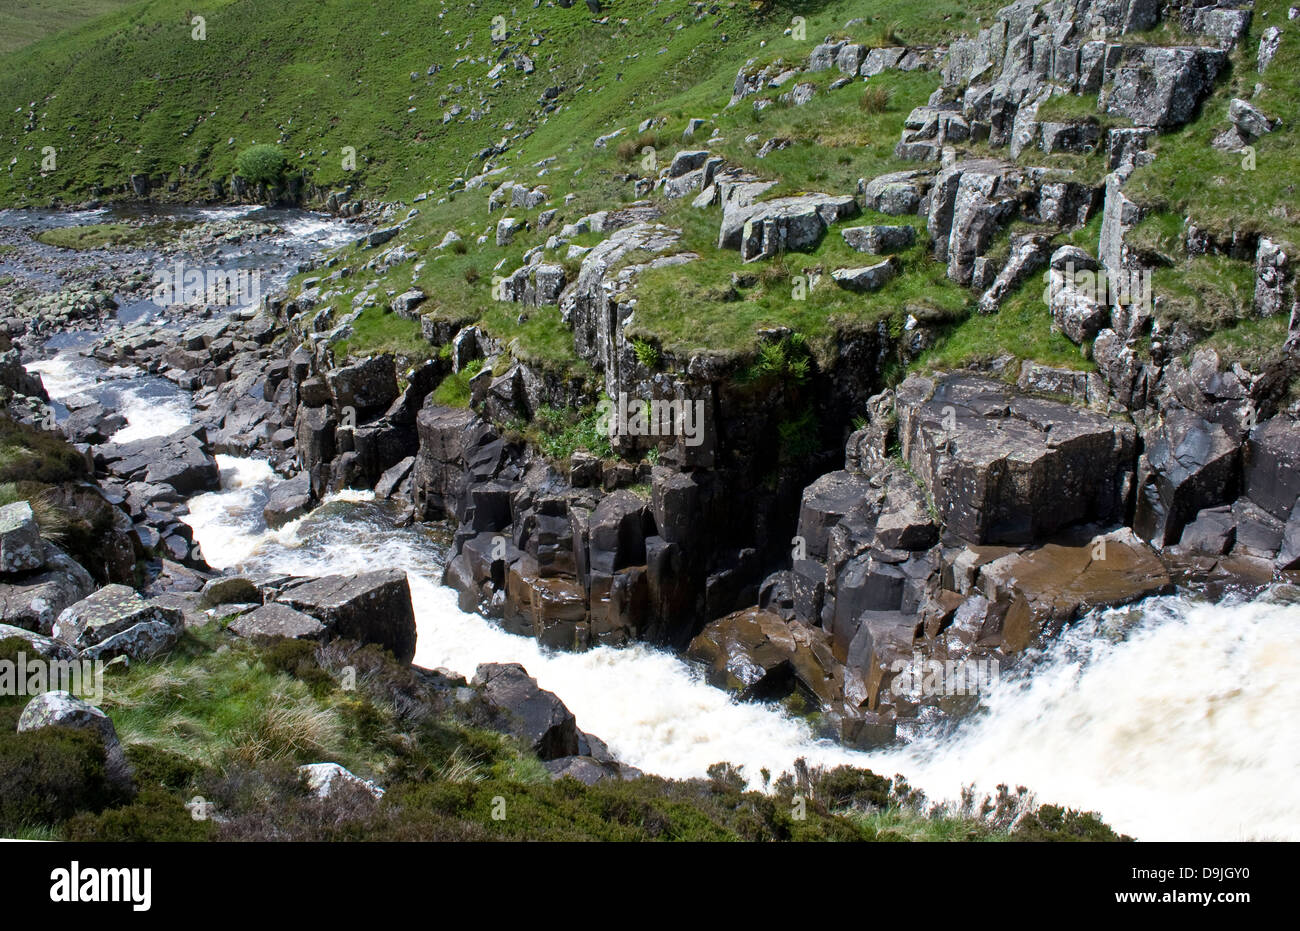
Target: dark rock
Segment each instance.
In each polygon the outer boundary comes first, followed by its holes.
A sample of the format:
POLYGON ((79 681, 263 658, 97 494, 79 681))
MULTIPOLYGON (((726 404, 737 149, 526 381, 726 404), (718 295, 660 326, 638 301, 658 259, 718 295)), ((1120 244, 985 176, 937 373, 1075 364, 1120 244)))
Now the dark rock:
POLYGON ((312 497, 308 476, 302 474, 282 482, 274 487, 263 510, 263 516, 268 528, 275 529, 307 513, 311 509, 312 497))
POLYGON ((1200 510, 1232 500, 1238 484, 1238 446, 1220 425, 1211 423, 1185 410, 1175 408, 1167 412, 1162 423, 1146 435, 1147 448, 1139 463, 1137 500, 1133 528, 1141 536, 1159 546, 1177 542, 1188 521, 1200 510))
POLYGON ((911 376, 896 391, 899 432, 904 457, 931 494, 945 530, 972 543, 1029 543, 1069 524, 1092 522, 1113 523, 1123 518, 1134 462, 1136 435, 1133 426, 1061 403, 1023 396, 999 383, 967 375, 946 375, 933 379, 911 376))
POLYGON ((385 569, 354 576, 326 576, 295 586, 280 594, 276 600, 312 616, 324 624, 330 638, 344 638, 364 643, 376 643, 391 651, 399 662, 409 662, 414 655, 416 642, 416 625, 406 573, 399 569, 385 569))
POLYGON ((516 663, 502 664, 481 664, 477 669, 472 684, 481 687, 484 701, 504 716, 507 731, 531 747, 544 762, 578 754, 578 732, 574 716, 554 694, 539 687, 535 679, 529 677, 524 667, 516 663))

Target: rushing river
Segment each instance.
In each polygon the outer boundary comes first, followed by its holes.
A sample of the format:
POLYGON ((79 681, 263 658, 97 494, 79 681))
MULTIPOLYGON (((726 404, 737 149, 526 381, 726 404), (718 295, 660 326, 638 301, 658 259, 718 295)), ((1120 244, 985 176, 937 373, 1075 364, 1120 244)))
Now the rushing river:
MULTIPOLYGON (((554 653, 457 608, 455 595, 440 584, 447 539, 436 527, 394 528, 392 507, 357 492, 334 496, 310 515, 272 532, 261 521, 262 506, 276 478, 265 462, 221 456, 222 490, 191 499, 189 521, 210 565, 303 574, 357 573, 379 566, 398 566, 408 572, 418 627, 417 664, 472 675, 479 662, 519 661, 576 714, 580 727, 605 739, 619 758, 646 771, 673 777, 701 776, 714 761, 739 763, 755 785, 761 767, 779 775, 800 756, 815 764, 852 763, 889 775, 901 773, 935 800, 958 798, 964 785, 989 794, 1001 783, 1029 786, 1039 800, 1099 811, 1113 827, 1143 839, 1300 839, 1300 801, 1290 785, 1300 767, 1300 606, 1279 596, 1210 605, 1172 596, 1150 599, 1132 608, 1089 615, 1015 676, 1007 676, 982 697, 979 711, 952 732, 921 732, 900 749, 858 753, 814 737, 808 726, 774 706, 733 702, 675 655, 643 646, 595 649, 580 654, 554 653)), ((65 336, 54 357, 34 364, 55 400, 86 392, 110 401, 129 421, 117 440, 169 433, 190 418, 189 400, 169 383, 126 368, 107 369, 78 352, 86 344, 65 336)), ((325 248, 346 234, 328 221, 303 214, 294 235, 309 248, 325 248)))

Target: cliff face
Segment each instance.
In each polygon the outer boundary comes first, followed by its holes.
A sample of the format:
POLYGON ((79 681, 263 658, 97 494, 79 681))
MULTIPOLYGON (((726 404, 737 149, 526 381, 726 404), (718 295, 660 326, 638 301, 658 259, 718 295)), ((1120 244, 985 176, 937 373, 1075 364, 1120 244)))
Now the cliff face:
MULTIPOLYGON (((837 38, 816 46, 804 62, 741 68, 731 102, 761 111, 770 92, 826 70, 853 78, 937 68, 943 84, 908 116, 895 156, 921 165, 861 180, 856 197, 816 192, 764 198, 772 183, 702 147, 684 149, 655 176, 634 178, 638 202, 567 222, 505 276, 501 299, 527 316, 553 306, 607 399, 629 398, 649 411, 701 410, 699 431, 614 430, 605 460, 583 450, 548 458, 513 427, 592 397, 477 326, 425 325, 425 337, 452 348, 398 388, 390 363, 364 362, 331 369, 328 335, 295 356, 287 381, 298 457, 314 492, 358 484, 410 503, 414 520, 449 519, 458 525, 445 578, 462 605, 561 650, 642 640, 686 647, 722 686, 764 698, 800 691, 847 742, 872 745, 929 706, 960 712, 962 699, 890 683, 921 664, 1006 663, 1086 610, 1171 590, 1175 584, 1260 584, 1300 567, 1300 522, 1289 464, 1300 452, 1300 430, 1291 398, 1300 310, 1286 248, 1257 233, 1224 238, 1187 230, 1188 253, 1253 265, 1255 317, 1290 316, 1284 345, 1247 366, 1204 344, 1205 330, 1152 299, 1149 274, 1159 258, 1140 234, 1150 210, 1124 194, 1131 173, 1152 163, 1158 135, 1195 118, 1249 24, 1250 11, 1218 6, 1171 11, 1188 43, 1143 43, 1160 22, 1157 3, 1014 3, 991 26, 946 48, 871 49, 837 38), (766 369, 702 350, 689 354, 639 338, 644 279, 705 261, 662 214, 689 196, 695 211, 721 207, 717 249, 758 268, 839 237, 869 265, 804 267, 809 285, 875 293, 908 265, 890 257, 918 241, 981 315, 995 316, 1043 283, 1053 332, 1091 352, 1093 371, 997 356, 971 371, 888 376, 945 338, 949 321, 909 306, 902 323, 838 328, 831 352, 800 359, 801 336, 787 327, 759 331, 758 348, 766 369), (383 381, 382 399, 345 426, 340 385, 362 376, 383 381), (432 386, 477 361, 467 409, 436 404, 432 386), (1042 116, 1049 100, 1082 96, 1121 124, 1042 116), (815 411, 808 447, 790 454, 788 424, 815 411), (1101 159, 1104 172, 1061 167, 1059 152, 1101 159), (875 221, 844 227, 865 209, 875 221), (570 242, 596 233, 594 247, 570 242)), ((546 208, 548 191, 503 181, 487 209, 546 208)), ((1242 132, 1273 131, 1244 101, 1233 108, 1242 132)), ((284 319, 308 320, 316 291, 283 307, 284 319)), ((529 228, 510 217, 497 223, 498 242, 529 228)), ((733 290, 753 286, 744 270, 732 274, 733 290)))

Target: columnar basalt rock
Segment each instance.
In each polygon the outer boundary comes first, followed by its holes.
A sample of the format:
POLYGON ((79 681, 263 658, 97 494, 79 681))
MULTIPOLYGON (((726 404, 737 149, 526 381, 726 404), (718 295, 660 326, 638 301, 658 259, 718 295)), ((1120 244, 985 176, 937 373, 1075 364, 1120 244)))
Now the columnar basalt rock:
POLYGON ((931 491, 946 530, 972 543, 1026 543, 1073 523, 1120 521, 1125 516, 1136 459, 1136 432, 1133 426, 1059 403, 1019 396, 998 383, 975 377, 955 375, 935 380, 912 375, 897 389, 899 430, 903 456, 931 491))

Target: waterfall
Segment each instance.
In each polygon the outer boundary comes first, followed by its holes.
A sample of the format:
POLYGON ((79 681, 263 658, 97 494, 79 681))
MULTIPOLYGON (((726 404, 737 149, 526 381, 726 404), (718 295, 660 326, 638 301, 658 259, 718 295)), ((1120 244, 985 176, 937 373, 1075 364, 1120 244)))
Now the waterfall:
POLYGON ((334 496, 305 518, 269 532, 259 513, 275 477, 263 462, 219 456, 224 490, 191 499, 189 520, 211 565, 301 574, 355 573, 392 565, 408 572, 419 633, 415 663, 471 675, 480 662, 518 662, 572 709, 580 727, 606 740, 617 757, 648 772, 670 777, 702 776, 709 764, 723 760, 742 765, 754 786, 763 767, 776 776, 801 756, 813 764, 866 766, 883 775, 903 774, 935 800, 956 799, 968 783, 989 794, 1000 783, 1029 787, 1040 801, 1099 811, 1112 827, 1143 839, 1300 839, 1300 805, 1287 785, 1300 763, 1294 710, 1300 707, 1300 685, 1287 672, 1300 664, 1300 605, 1263 600, 1205 604, 1178 597, 1154 597, 1131 609, 1097 612, 1075 625, 1018 674, 1001 679, 982 699, 980 710, 950 734, 921 732, 902 748, 866 753, 816 739, 807 725, 773 705, 735 703, 676 656, 644 645, 557 654, 458 609, 454 592, 439 585, 445 549, 428 527, 392 528, 388 507, 363 491, 334 496))

